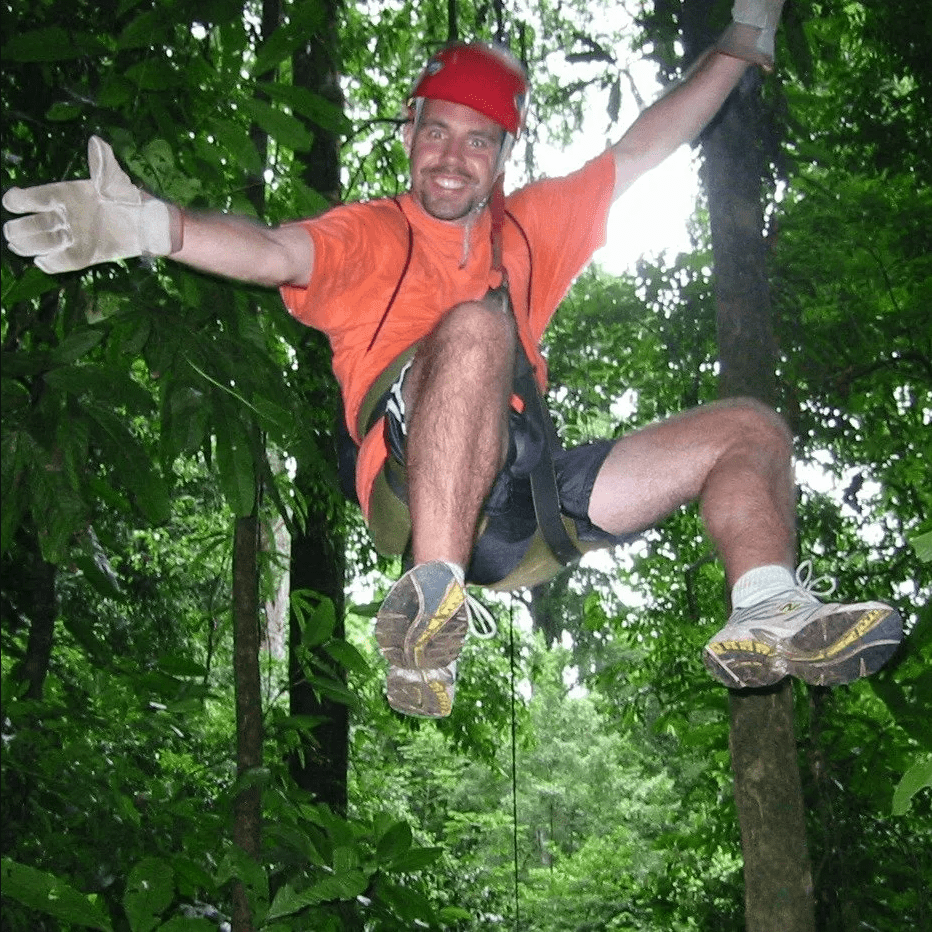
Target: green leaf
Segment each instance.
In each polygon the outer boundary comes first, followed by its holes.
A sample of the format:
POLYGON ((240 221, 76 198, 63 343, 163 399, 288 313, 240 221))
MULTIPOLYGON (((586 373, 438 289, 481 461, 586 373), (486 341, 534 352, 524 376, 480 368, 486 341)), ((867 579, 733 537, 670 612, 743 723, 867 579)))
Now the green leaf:
POLYGON ((412 831, 407 822, 399 821, 393 825, 382 835, 377 844, 376 850, 379 860, 390 860, 398 857, 410 850, 413 840, 412 831))
POLYGON ((258 86, 271 98, 286 105, 293 111, 301 114, 322 128, 338 134, 348 134, 353 126, 342 109, 334 103, 304 87, 294 85, 269 82, 264 82, 258 86))
POLYGON ((238 418, 231 415, 222 404, 215 407, 216 431, 215 443, 216 459, 221 488, 228 504, 236 517, 245 517, 252 513, 256 498, 256 479, 252 454, 244 427, 238 418))
POLYGON ((103 331, 98 329, 86 328, 71 334, 54 349, 51 354, 51 360, 58 365, 63 365, 71 363, 83 357, 92 349, 101 343, 104 337, 103 331))
POLYGON ((313 134, 295 117, 271 106, 263 101, 247 99, 240 102, 243 108, 254 122, 266 133, 284 147, 296 152, 305 152, 310 150, 313 140, 313 134))
POLYGON ((895 789, 893 796, 892 811, 893 815, 900 816, 904 815, 910 807, 912 798, 921 790, 932 787, 932 755, 915 762, 906 772, 895 789))
POLYGON ((58 25, 16 34, 0 50, 3 60, 9 62, 43 62, 64 61, 98 55, 106 51, 106 47, 97 38, 85 34, 67 31, 58 25))
POLYGON ((218 149, 228 158, 232 160, 242 169, 253 175, 259 175, 263 170, 264 164, 256 147, 243 125, 217 117, 211 117, 207 122, 209 133, 215 138, 218 149))
POLYGON ((161 655, 157 661, 158 669, 172 676, 203 678, 207 673, 206 668, 201 664, 183 655, 177 654, 161 655))
POLYGON ((71 925, 75 924, 104 932, 113 932, 109 918, 95 902, 53 874, 20 863, 8 858, 2 858, 2 890, 4 898, 10 898, 29 908, 59 920, 63 923, 71 925))
POLYGON ((143 860, 136 864, 129 875, 123 899, 123 903, 132 932, 150 932, 159 925, 162 913, 169 907, 174 895, 174 873, 170 864, 164 860, 152 857, 143 860))
POLYGON ((92 437, 100 447, 104 456, 117 471, 120 481, 132 494, 147 519, 154 524, 161 524, 168 520, 170 509, 169 493, 166 483, 153 467, 148 453, 119 417, 101 406, 88 404, 85 409, 92 427, 92 437))
POLYGON ((369 669, 369 664, 357 648, 347 641, 340 639, 330 639, 324 645, 324 650, 346 670, 358 673, 366 673, 369 669))
POLYGON ((78 118, 82 114, 82 109, 76 105, 70 102, 58 101, 50 106, 46 113, 46 118, 51 121, 56 122, 64 122, 78 118))
MULTIPOLYGON (((35 298, 50 291, 61 287, 60 281, 31 264, 25 269, 21 275, 13 279, 9 289, 3 292, 3 304, 10 305, 35 298)), ((6 275, 3 281, 6 282, 6 275)))
POLYGON ((301 892, 286 884, 277 893, 268 914, 270 920, 278 919, 295 913, 307 907, 334 900, 352 900, 364 893, 368 886, 368 877, 360 870, 348 870, 325 877, 301 892))
POLYGON ((423 847, 413 849, 394 858, 390 863, 390 868, 394 871, 405 873, 416 872, 436 865, 442 856, 444 848, 438 847, 423 847))
POLYGON ((932 530, 921 534, 910 539, 909 543, 915 551, 920 561, 925 562, 932 562, 932 530))
POLYGON ((315 33, 323 18, 323 8, 319 2, 304 2, 293 11, 291 20, 274 31, 270 37, 262 45, 250 70, 253 76, 261 75, 273 69, 303 43, 307 41, 307 36, 315 33))

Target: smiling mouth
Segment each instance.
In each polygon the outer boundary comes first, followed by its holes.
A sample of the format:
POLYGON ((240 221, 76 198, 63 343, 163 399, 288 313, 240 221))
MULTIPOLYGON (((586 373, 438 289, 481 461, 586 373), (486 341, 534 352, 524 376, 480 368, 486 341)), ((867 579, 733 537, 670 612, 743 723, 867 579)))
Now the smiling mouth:
POLYGON ((462 175, 453 175, 445 172, 443 173, 433 173, 428 177, 432 183, 441 189, 453 192, 459 191, 468 188, 474 184, 473 179, 462 175))

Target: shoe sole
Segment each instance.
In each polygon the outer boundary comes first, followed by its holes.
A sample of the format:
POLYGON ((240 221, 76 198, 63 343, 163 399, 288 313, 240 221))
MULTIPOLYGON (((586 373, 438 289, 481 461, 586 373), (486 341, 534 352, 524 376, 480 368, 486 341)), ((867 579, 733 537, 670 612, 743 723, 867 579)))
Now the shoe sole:
POLYGON ((450 715, 453 703, 452 684, 447 684, 438 679, 430 678, 425 671, 413 671, 416 679, 406 678, 395 671, 390 670, 386 682, 387 699, 391 707, 402 714, 433 718, 442 718, 450 715))
POLYGON ((843 685, 872 674, 882 667, 896 650, 902 638, 902 623, 899 614, 891 607, 878 603, 863 603, 844 611, 818 617, 786 641, 776 641, 763 630, 751 631, 746 639, 711 642, 703 651, 703 661, 710 674, 725 686, 732 688, 759 688, 773 685, 789 675, 815 686, 843 685))
POLYGON ((391 665, 408 669, 426 669, 444 667, 457 658, 462 649, 468 628, 468 621, 464 590, 451 575, 449 568, 444 563, 427 563, 417 568, 417 574, 410 573, 400 579, 389 593, 378 612, 375 627, 375 637, 383 654, 391 665))

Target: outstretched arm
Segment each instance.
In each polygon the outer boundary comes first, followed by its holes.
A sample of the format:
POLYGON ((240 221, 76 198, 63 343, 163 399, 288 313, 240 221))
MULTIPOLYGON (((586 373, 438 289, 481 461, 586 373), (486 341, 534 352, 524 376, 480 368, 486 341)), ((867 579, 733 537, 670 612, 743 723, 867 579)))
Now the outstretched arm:
POLYGON ((91 137, 88 147, 89 179, 53 183, 22 189, 13 187, 3 195, 3 206, 13 212, 26 215, 5 223, 3 231, 13 252, 23 256, 34 256, 36 265, 52 274, 82 269, 95 264, 143 255, 167 256, 210 273, 267 286, 308 285, 314 263, 311 236, 299 225, 269 228, 243 218, 222 214, 188 214, 175 206, 150 197, 133 184, 117 162, 110 146, 98 137, 91 137))
POLYGON ((218 213, 202 214, 179 211, 182 230, 180 247, 169 254, 170 258, 204 271, 234 279, 272 287, 287 285, 308 286, 313 268, 313 241, 304 227, 296 224, 270 228, 243 217, 218 213))
POLYGON ((683 79, 640 115, 613 148, 616 166, 615 199, 639 177, 663 161, 682 144, 694 140, 716 114, 749 65, 754 62, 769 70, 773 65, 774 34, 784 0, 736 0, 732 13, 734 21, 717 43, 697 61, 683 79))

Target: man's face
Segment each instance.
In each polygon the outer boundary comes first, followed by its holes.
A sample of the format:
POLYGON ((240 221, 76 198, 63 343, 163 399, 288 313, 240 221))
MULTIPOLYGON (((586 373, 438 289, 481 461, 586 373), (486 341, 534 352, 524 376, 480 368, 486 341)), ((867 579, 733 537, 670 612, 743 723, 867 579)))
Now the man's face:
POLYGON ((410 161, 412 194, 426 212, 438 219, 463 225, 471 211, 488 197, 495 179, 495 170, 505 131, 489 118, 461 104, 428 99, 424 104, 416 130, 410 123, 405 127, 404 138, 410 161))

